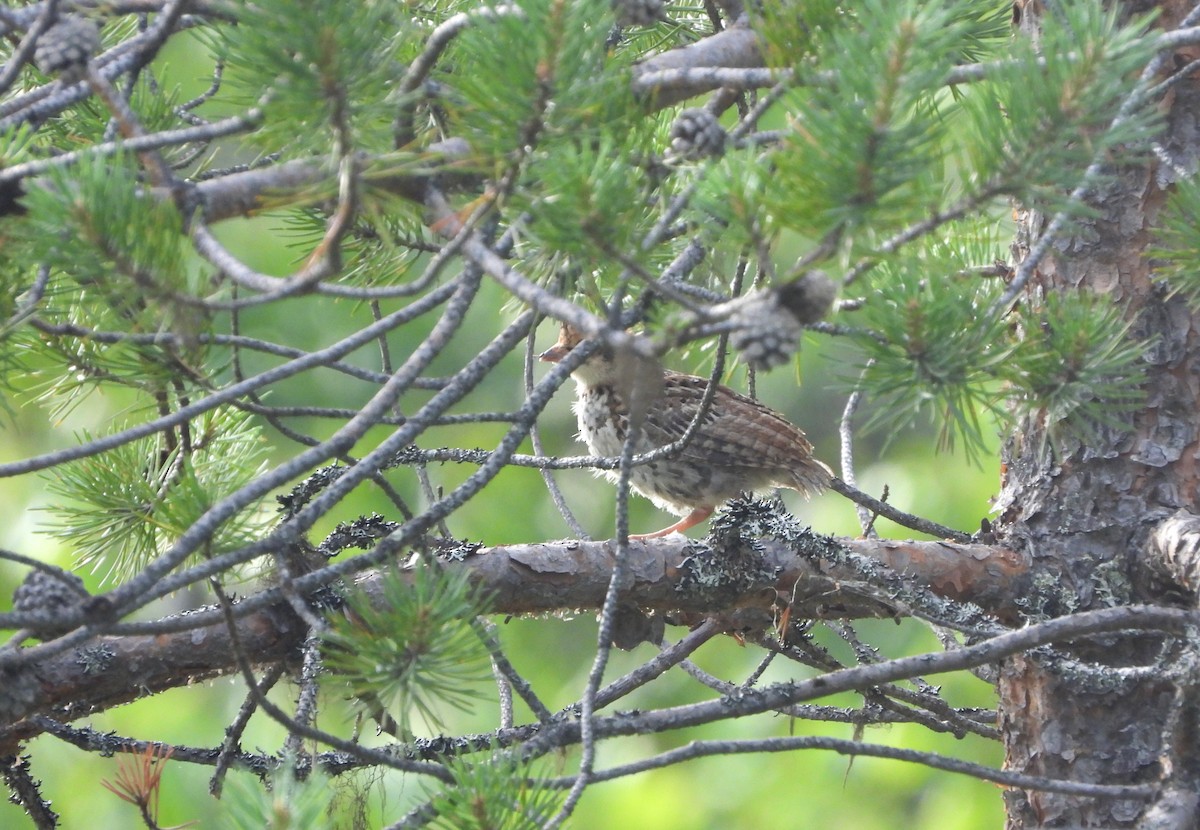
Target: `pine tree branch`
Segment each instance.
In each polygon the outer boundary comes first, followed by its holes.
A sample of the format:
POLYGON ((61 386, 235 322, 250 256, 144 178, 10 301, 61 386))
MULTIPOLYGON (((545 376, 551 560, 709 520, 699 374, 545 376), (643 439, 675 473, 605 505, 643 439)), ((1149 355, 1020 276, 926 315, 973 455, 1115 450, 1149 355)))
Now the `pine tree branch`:
MULTIPOLYGON (((921 580, 952 597, 977 599, 1011 608, 1018 594, 1025 562, 1012 551, 980 545, 958 546, 941 542, 892 542, 876 540, 838 540, 810 535, 811 549, 798 552, 775 540, 762 540, 763 555, 753 574, 719 573, 724 563, 743 568, 746 562, 724 562, 702 545, 679 537, 629 543, 629 577, 622 589, 622 601, 659 612, 680 612, 687 618, 755 608, 769 622, 771 609, 783 599, 794 618, 895 616, 920 600, 910 596, 888 597, 886 592, 901 593, 863 571, 862 558, 892 566, 911 583, 921 580), (705 579, 696 577, 703 566, 705 579)), ((128 701, 144 694, 236 671, 235 646, 220 609, 208 609, 156 623, 118 624, 110 635, 7 672, 4 685, 15 695, 23 673, 36 672, 37 682, 29 701, 9 701, 1 710, 7 712, 9 740, 29 737, 27 716, 41 712, 69 720, 128 701)), ((612 543, 563 542, 483 549, 443 565, 450 570, 466 568, 490 596, 492 613, 519 614, 601 606, 612 572, 612 543)), ((307 631, 275 589, 246 599, 229 610, 236 620, 236 638, 249 663, 260 666, 293 657, 307 631)), ((361 575, 355 587, 370 592, 378 583, 378 574, 361 575)), ((4 614, 5 624, 24 624, 34 614, 4 614)), ((312 590, 311 575, 297 580, 300 589, 312 590)), ((952 615, 950 604, 933 613, 952 615)))
MULTIPOLYGON (((756 753, 791 752, 810 749, 822 749, 853 757, 874 757, 900 760, 967 775, 1013 788, 1049 792, 1056 792, 1090 797, 1147 799, 1157 792, 1156 785, 1103 785, 1061 780, 1009 772, 928 752, 827 737, 802 736, 739 740, 713 741, 702 740, 641 760, 599 771, 593 775, 593 782, 607 781, 704 757, 756 753)), ((548 781, 548 786, 569 787, 574 779, 569 776, 548 781)))

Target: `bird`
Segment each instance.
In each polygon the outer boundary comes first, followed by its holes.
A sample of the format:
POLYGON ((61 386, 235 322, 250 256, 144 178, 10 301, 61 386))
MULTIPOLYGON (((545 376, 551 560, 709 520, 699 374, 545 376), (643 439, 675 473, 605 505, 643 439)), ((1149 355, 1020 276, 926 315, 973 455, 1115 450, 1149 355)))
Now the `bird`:
MULTIPOLYGON (((684 448, 676 454, 631 467, 630 487, 660 508, 683 518, 671 525, 653 533, 629 535, 629 539, 653 539, 689 529, 707 519, 719 505, 741 493, 779 487, 793 489, 808 497, 825 490, 833 472, 813 456, 813 447, 803 431, 761 403, 719 384, 698 428, 684 448)), ((619 456, 629 432, 632 415, 641 417, 641 430, 632 450, 639 455, 681 439, 697 412, 709 383, 707 379, 663 369, 655 363, 601 346, 572 373, 577 389, 573 409, 578 421, 579 435, 594 456, 619 456), (640 398, 646 402, 630 408, 640 398)), ((577 330, 563 323, 557 342, 538 356, 543 362, 558 363, 586 338, 577 330)), ((615 482, 620 477, 616 470, 596 471, 615 482)))

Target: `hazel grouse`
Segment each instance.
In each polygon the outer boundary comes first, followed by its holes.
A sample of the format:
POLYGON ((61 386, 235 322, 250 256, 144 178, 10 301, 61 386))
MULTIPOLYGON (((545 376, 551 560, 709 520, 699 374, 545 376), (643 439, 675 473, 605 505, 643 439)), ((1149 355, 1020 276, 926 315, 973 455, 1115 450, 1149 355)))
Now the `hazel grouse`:
MULTIPOLYGON (((807 497, 820 492, 828 485, 832 471, 812 455, 813 448, 802 431, 759 402, 719 385, 699 427, 688 444, 674 455, 632 467, 630 486, 661 508, 684 518, 658 532, 630 536, 635 539, 654 538, 685 530, 707 519, 718 505, 740 493, 776 487, 791 488, 807 497)), ((630 375, 646 371, 646 362, 615 357, 611 349, 601 347, 572 373, 578 388, 573 409, 577 416, 580 436, 594 456, 619 456, 629 431, 631 390, 636 386, 630 375)), ((649 370, 661 376, 661 383, 642 383, 638 397, 646 399, 635 453, 645 453, 680 439, 696 415, 708 383, 707 379, 655 368, 649 370)), ((557 343, 539 356, 541 360, 557 364, 584 339, 578 331, 564 324, 557 343)), ((617 471, 602 471, 610 480, 617 481, 617 471)))

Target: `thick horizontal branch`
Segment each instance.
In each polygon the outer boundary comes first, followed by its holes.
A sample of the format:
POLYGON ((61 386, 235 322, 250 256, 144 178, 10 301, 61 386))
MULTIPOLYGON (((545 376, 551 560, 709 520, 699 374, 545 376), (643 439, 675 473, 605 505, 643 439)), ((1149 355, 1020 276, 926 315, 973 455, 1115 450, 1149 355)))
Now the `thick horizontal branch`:
MULTIPOLYGON (((1001 619, 1014 619, 1028 560, 1007 548, 933 541, 899 541, 872 539, 835 539, 807 533, 796 544, 770 539, 757 541, 762 557, 741 550, 722 556, 699 542, 678 537, 630 542, 627 549, 629 580, 622 598, 645 609, 715 613, 750 607, 769 608, 781 599, 789 599, 792 616, 819 618, 891 617, 903 613, 902 601, 883 597, 877 584, 850 560, 860 558, 879 563, 949 599, 973 602, 1001 619)), ((598 608, 607 587, 617 547, 614 541, 585 542, 567 541, 485 548, 461 561, 457 566, 470 568, 480 584, 493 594, 495 611, 506 613, 536 613, 568 608, 598 608)))
MULTIPOLYGON (((757 542, 761 555, 745 545, 731 545, 721 555, 700 542, 673 537, 631 543, 627 550, 630 578, 622 599, 658 613, 723 614, 741 609, 760 609, 767 621, 785 605, 793 618, 899 616, 908 613, 909 601, 877 574, 864 571, 864 562, 891 566, 879 570, 902 582, 926 584, 945 597, 982 601, 1002 615, 1010 614, 1028 563, 1013 551, 981 545, 870 540, 838 540, 805 532, 790 544, 768 538, 757 542)), ((291 656, 308 632, 282 601, 278 606, 239 616, 235 640, 217 611, 198 611, 186 617, 196 625, 180 632, 176 618, 160 634, 101 636, 85 646, 6 671, 0 682, 0 754, 15 751, 14 743, 40 731, 28 718, 38 713, 67 721, 130 701, 144 694, 235 672, 234 646, 239 643, 253 664, 271 663, 291 656)), ((617 546, 612 542, 560 542, 477 549, 445 563, 447 569, 466 569, 491 598, 491 610, 499 615, 600 608, 607 587, 617 546)), ((377 572, 361 574, 356 586, 371 593, 380 580, 377 572)))
MULTIPOLYGON (((64 722, 117 706, 144 696, 235 672, 234 641, 225 625, 216 623, 169 635, 106 636, 33 665, 0 672, 0 745, 15 753, 15 743, 42 731, 26 717, 47 713, 64 722)), ((277 608, 243 617, 238 622, 237 641, 257 664, 276 662, 289 656, 304 640, 308 629, 282 604, 277 608)))
POLYGON ((649 99, 655 107, 664 107, 684 100, 723 85, 724 80, 710 74, 713 70, 732 69, 753 69, 765 66, 759 35, 746 25, 736 25, 691 44, 650 57, 634 67, 633 91, 649 99))
MULTIPOLYGON (((196 192, 207 222, 213 223, 230 218, 250 215, 282 206, 295 207, 332 198, 336 194, 337 170, 322 160, 292 160, 276 165, 231 174, 199 183, 196 192)), ((365 184, 399 195, 418 204, 423 201, 426 187, 435 176, 444 185, 463 175, 472 176, 471 171, 455 173, 455 165, 468 163, 470 150, 465 141, 450 139, 430 146, 418 155, 402 152, 372 157, 364 155, 360 158, 361 176, 365 184)))

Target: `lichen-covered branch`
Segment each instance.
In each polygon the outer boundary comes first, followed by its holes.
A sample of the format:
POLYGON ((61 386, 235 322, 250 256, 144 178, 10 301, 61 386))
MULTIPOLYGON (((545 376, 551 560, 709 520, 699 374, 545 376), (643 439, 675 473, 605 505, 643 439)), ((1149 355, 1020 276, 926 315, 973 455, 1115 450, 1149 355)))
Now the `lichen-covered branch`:
MULTIPOLYGON (((628 580, 622 591, 622 602, 685 622, 707 615, 738 615, 732 625, 769 625, 774 618, 887 617, 915 613, 942 618, 954 615, 958 602, 930 608, 937 600, 923 585, 950 599, 983 601, 1002 618, 1012 613, 1026 563, 1016 552, 982 545, 837 539, 803 531, 788 538, 718 539, 711 545, 678 537, 629 543, 628 580)), ((67 720, 124 703, 144 694, 236 671, 234 641, 217 608, 188 615, 189 626, 180 631, 179 619, 166 620, 158 633, 108 635, 30 665, 8 670, 0 686, 0 745, 8 745, 37 731, 26 718, 37 713, 67 720)), ((467 569, 490 597, 490 610, 501 615, 599 608, 606 593, 615 549, 613 543, 568 541, 458 550, 443 559, 446 569, 467 569)), ((308 633, 280 596, 276 604, 237 617, 236 640, 252 662, 260 665, 288 658, 308 633)), ((377 572, 360 574, 355 587, 372 593, 380 579, 377 572)))

